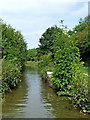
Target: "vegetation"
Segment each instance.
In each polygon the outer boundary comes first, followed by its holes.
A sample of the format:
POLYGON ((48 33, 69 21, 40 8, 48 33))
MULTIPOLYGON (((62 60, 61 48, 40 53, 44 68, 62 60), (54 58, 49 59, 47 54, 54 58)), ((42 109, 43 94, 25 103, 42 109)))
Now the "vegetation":
POLYGON ((90 20, 89 16, 87 17, 83 18, 85 19, 80 19, 79 24, 80 25, 74 26, 76 27, 72 30, 74 31, 70 31, 68 32, 70 36, 71 35, 73 34, 71 33, 75 33, 75 39, 77 42, 77 47, 79 48, 80 54, 81 57, 84 62, 89 62, 90 60, 89 54, 90 52, 90 40, 89 39, 90 37, 88 33, 90 28, 89 27, 89 18, 90 20))
POLYGON ((24 66, 26 59, 27 49, 26 48, 26 44, 22 35, 19 31, 15 31, 15 29, 13 29, 10 25, 2 24, 2 41, 1 39, 2 45, 2 59, 3 57, 7 60, 11 60, 14 61, 12 62, 17 61, 17 63, 20 63, 22 67, 24 66))
POLYGON ((80 19, 79 24, 72 30, 67 31, 67 27, 63 25, 63 20, 61 20, 61 26, 60 28, 56 26, 56 25, 52 27, 47 29, 43 34, 39 40, 40 46, 39 44, 39 48, 29 49, 27 52, 26 45, 26 44, 23 38, 23 37, 19 31, 15 31, 10 25, 2 24, 2 51, 3 49, 2 56, 3 71, 2 80, 2 88, 3 94, 7 91, 14 87, 18 86, 17 85, 20 81, 21 70, 24 66, 26 60, 31 61, 31 62, 26 63, 32 65, 32 61, 37 62, 41 72, 42 78, 47 79, 47 71, 51 71, 53 72, 53 76, 50 81, 53 85, 53 90, 54 88, 59 96, 64 95, 72 96, 71 97, 71 99, 74 106, 80 108, 84 111, 89 111, 89 105, 88 92, 89 94, 88 87, 88 77, 84 74, 82 73, 87 73, 87 65, 89 65, 90 67, 90 56, 89 58, 90 50, 90 44, 88 32, 88 22, 89 16, 82 19, 80 19))
POLYGON ((46 74, 47 71, 51 71, 53 72, 53 76, 51 79, 51 83, 53 84, 53 88, 56 90, 58 95, 67 95, 71 96, 71 99, 74 106, 77 107, 81 108, 84 111, 89 111, 89 107, 88 90, 88 78, 87 76, 83 74, 85 70, 87 71, 86 67, 83 67, 90 64, 90 56, 89 58, 90 50, 90 42, 88 36, 88 21, 89 15, 87 18, 86 16, 84 20, 80 19, 79 24, 71 31, 72 30, 67 31, 67 27, 64 26, 63 21, 62 19, 61 24, 61 28, 59 28, 56 26, 49 28, 43 34, 39 40, 40 44, 38 49, 37 47, 37 54, 39 58, 39 66, 41 73, 42 77, 45 79, 47 79, 46 74))
POLYGON ((2 94, 4 94, 9 91, 13 88, 17 86, 20 81, 21 72, 19 71, 21 70, 20 65, 19 65, 14 62, 14 63, 11 61, 3 60, 2 65, 2 94))
POLYGON ((17 31, 9 25, 6 25, 5 22, 4 24, 2 20, 0 20, 2 29, 2 36, 1 40, 2 50, 2 57, 1 55, 2 63, 2 95, 3 95, 8 91, 17 86, 20 81, 21 71, 22 71, 24 66, 27 59, 26 60, 27 56, 27 46, 22 35, 19 31, 17 31))
POLYGON ((27 55, 27 60, 30 61, 37 61, 38 57, 37 59, 37 49, 33 48, 34 49, 29 49, 27 55))
POLYGON ((60 35, 62 32, 62 31, 59 27, 55 26, 54 26, 50 28, 48 28, 45 32, 44 34, 43 32, 43 34, 39 40, 40 45, 39 46, 40 51, 41 55, 48 54, 50 52, 52 52, 52 48, 54 41, 54 37, 56 37, 56 34, 58 31, 60 35))
POLYGON ((52 71, 54 66, 54 64, 52 58, 52 53, 47 54, 49 55, 45 55, 41 56, 39 61, 38 64, 42 78, 46 80, 47 78, 46 72, 48 71, 52 71))

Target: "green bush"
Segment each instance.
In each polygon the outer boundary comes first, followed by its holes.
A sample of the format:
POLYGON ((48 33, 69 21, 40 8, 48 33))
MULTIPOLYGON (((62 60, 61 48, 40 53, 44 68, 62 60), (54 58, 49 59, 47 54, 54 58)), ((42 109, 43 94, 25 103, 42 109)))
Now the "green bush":
POLYGON ((25 64, 25 63, 27 59, 26 60, 27 54, 27 45, 25 41, 24 40, 23 36, 20 31, 17 31, 9 25, 7 25, 2 22, 2 26, 1 24, 2 30, 2 38, 1 42, 2 48, 2 59, 3 57, 7 60, 10 60, 17 59, 17 63, 20 63, 23 68, 25 64))
POLYGON ((49 55, 44 55, 40 57, 40 60, 39 65, 41 69, 47 67, 45 66, 49 66, 48 65, 52 60, 52 53, 47 54, 49 55))
MULTIPOLYGON (((48 35, 47 32, 43 34, 39 41, 41 44, 39 47, 38 52, 40 56, 39 67, 41 69, 41 73, 44 78, 45 78, 47 70, 53 71, 53 76, 51 79, 52 85, 53 83, 53 88, 57 90, 57 94, 60 95, 67 95, 72 96, 72 100, 73 104, 75 107, 79 107, 85 111, 85 110, 89 111, 89 107, 88 88, 88 78, 82 73, 86 70, 83 71, 83 64, 85 63, 80 61, 83 60, 87 62, 89 59, 89 45, 90 45, 88 37, 88 31, 87 18, 85 18, 85 21, 80 21, 78 26, 75 27, 73 31, 69 31, 67 32, 66 28, 63 24, 63 20, 61 20, 61 24, 62 29, 60 29, 60 31, 57 30, 51 34, 48 35), (48 45, 49 41, 54 44, 49 44, 48 45), (48 53, 49 53, 48 51, 53 52, 49 54, 48 53), (48 55, 43 55, 43 54, 48 54, 48 55), (53 55, 49 56, 51 54, 53 55), (81 59, 82 58, 84 59, 81 59)), ((48 29, 48 34, 50 30, 51 29, 48 29)))
POLYGON ((67 35, 63 34, 62 37, 58 34, 57 35, 56 41, 57 40, 56 42, 55 42, 53 47, 54 51, 54 56, 55 70, 53 75, 54 75, 55 80, 53 79, 52 81, 54 85, 54 87, 58 90, 62 91, 66 93, 70 88, 68 88, 68 86, 73 77, 77 74, 76 73, 80 68, 80 61, 79 57, 80 57, 79 53, 79 49, 75 46, 73 40, 68 37, 67 35))
POLYGON ((28 50, 27 59, 29 61, 37 61, 38 57, 37 59, 37 49, 33 48, 34 49, 30 49, 28 50))
POLYGON ((2 33, 1 43, 2 49, 2 57, 1 55, 2 59, 2 95, 6 93, 8 91, 17 86, 20 81, 21 71, 25 65, 25 63, 27 59, 27 45, 25 41, 24 40, 23 36, 20 31, 18 31, 13 28, 9 25, 5 24, 1 19, 0 21, 2 24, 1 23, 2 33))
POLYGON ((75 36, 69 37, 65 34, 63 34, 62 37, 58 35, 57 36, 57 41, 55 42, 53 47, 54 51, 54 59, 55 67, 53 75, 53 79, 52 77, 51 81, 53 84, 54 89, 56 89, 59 96, 60 95, 68 95, 73 96, 72 99, 73 103, 75 106, 76 107, 81 107, 83 109, 88 109, 88 104, 87 106, 88 100, 88 83, 87 79, 84 76, 82 70, 83 66, 83 62, 80 61, 80 54, 79 49, 76 45, 75 36))
POLYGON ((39 65, 40 72, 42 76, 42 78, 46 79, 47 75, 46 76, 46 72, 50 70, 51 72, 53 70, 53 66, 54 66, 52 59, 52 53, 47 54, 49 55, 44 55, 40 57, 40 61, 38 63, 38 67, 39 65))
POLYGON ((73 79, 72 83, 71 87, 72 85, 72 96, 73 94, 72 100, 75 107, 79 107, 84 110, 88 110, 87 111, 89 110, 89 106, 88 105, 90 101, 89 102, 88 93, 88 81, 87 77, 83 75, 83 73, 82 73, 80 74, 79 74, 75 77, 76 79, 75 80, 73 79))
POLYGON ((20 65, 15 63, 15 62, 10 61, 6 60, 3 59, 2 64, 2 96, 4 94, 11 89, 17 86, 17 84, 21 81, 20 76, 21 78, 21 71, 20 73, 21 70, 20 65))

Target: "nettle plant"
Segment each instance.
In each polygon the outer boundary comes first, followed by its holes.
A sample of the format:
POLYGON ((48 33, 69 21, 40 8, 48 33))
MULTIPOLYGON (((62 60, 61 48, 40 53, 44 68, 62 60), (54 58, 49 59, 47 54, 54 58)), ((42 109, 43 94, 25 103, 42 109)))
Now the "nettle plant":
POLYGON ((53 75, 54 76, 51 80, 53 84, 55 89, 57 90, 59 95, 66 94, 70 94, 71 89, 73 88, 71 88, 72 86, 71 84, 72 78, 73 80, 76 75, 77 71, 79 72, 80 68, 80 56, 79 49, 80 48, 76 47, 75 35, 70 36, 67 34, 67 30, 65 28, 63 24, 63 21, 61 21, 62 32, 62 34, 61 36, 59 32, 57 33, 54 41, 55 41, 52 49, 53 49, 54 56, 54 60, 55 68, 53 75))
POLYGON ((72 37, 72 39, 69 37, 67 36, 69 35, 64 34, 61 36, 60 37, 58 32, 56 39, 56 42, 55 42, 53 47, 54 51, 54 56, 55 70, 53 76, 54 74, 54 78, 52 78, 52 81, 54 85, 55 89, 56 89, 60 92, 58 92, 59 96, 61 94, 71 94, 67 92, 70 91, 72 88, 71 89, 72 85, 71 87, 72 78, 73 80, 76 75, 78 70, 79 73, 81 71, 79 71, 81 66, 80 65, 80 59, 79 48, 75 46, 76 42, 75 44, 74 40, 72 40, 74 37, 72 37))
POLYGON ((51 81, 53 84, 54 89, 56 89, 58 95, 68 95, 73 96, 73 103, 77 108, 78 106, 81 107, 83 109, 85 109, 87 106, 88 99, 87 97, 88 93, 88 89, 87 85, 88 83, 86 79, 85 79, 83 74, 82 71, 83 63, 85 62, 81 62, 80 58, 80 54, 79 49, 77 46, 77 44, 75 38, 75 34, 71 35, 73 36, 67 36, 69 35, 65 32, 63 32, 62 36, 58 33, 57 33, 55 42, 53 46, 54 56, 54 61, 55 67, 53 75, 53 79, 52 77, 51 81))

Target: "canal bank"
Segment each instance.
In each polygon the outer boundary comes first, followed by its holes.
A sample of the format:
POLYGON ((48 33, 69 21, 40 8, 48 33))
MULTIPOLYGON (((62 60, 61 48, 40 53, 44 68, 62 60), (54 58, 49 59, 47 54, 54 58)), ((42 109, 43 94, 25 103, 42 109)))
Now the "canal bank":
POLYGON ((53 90, 53 89, 48 86, 42 79, 39 73, 38 69, 28 66, 25 69, 24 73, 23 71, 22 81, 18 87, 18 88, 11 90, 13 91, 9 93, 5 96, 5 100, 2 105, 2 117, 5 118, 88 118, 88 115, 86 114, 80 113, 78 109, 74 109, 70 103, 70 102, 67 97, 58 97, 54 91, 53 90))

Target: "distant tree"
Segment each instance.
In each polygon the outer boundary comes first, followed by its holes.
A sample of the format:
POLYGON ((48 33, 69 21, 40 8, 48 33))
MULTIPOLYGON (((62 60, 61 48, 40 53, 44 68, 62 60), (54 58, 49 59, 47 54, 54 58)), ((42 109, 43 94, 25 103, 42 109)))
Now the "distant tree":
POLYGON ((37 59, 37 49, 33 48, 34 49, 29 49, 28 52, 27 56, 27 60, 32 61, 36 61, 37 59))
POLYGON ((88 16, 84 18, 85 19, 80 18, 78 26, 77 24, 73 30, 77 32, 80 32, 78 31, 82 32, 88 25, 88 19, 89 17, 88 16))
POLYGON ((90 39, 89 41, 90 35, 88 34, 89 32, 88 33, 89 29, 89 16, 87 17, 83 18, 85 19, 80 19, 79 23, 74 29, 75 34, 76 32, 76 36, 75 37, 77 38, 75 38, 77 42, 77 46, 79 47, 81 58, 83 58, 84 61, 88 61, 89 60, 90 62, 90 39))
POLYGON ((90 27, 89 29, 90 25, 89 26, 90 22, 89 23, 90 16, 85 17, 84 19, 80 18, 79 23, 79 24, 74 27, 73 30, 69 30, 68 32, 68 36, 69 34, 70 36, 74 34, 75 34, 75 38, 77 42, 77 47, 78 47, 80 51, 80 55, 81 57, 84 61, 88 61, 89 60, 90 62, 90 56, 89 58, 90 54, 90 42, 89 37, 90 39, 89 31, 90 27))
POLYGON ((40 45, 39 46, 39 50, 40 50, 42 55, 47 54, 50 52, 52 52, 52 47, 54 42, 54 38, 57 37, 56 34, 58 31, 61 35, 62 34, 62 30, 58 27, 56 25, 52 27, 47 29, 42 35, 40 39, 39 40, 40 45))

